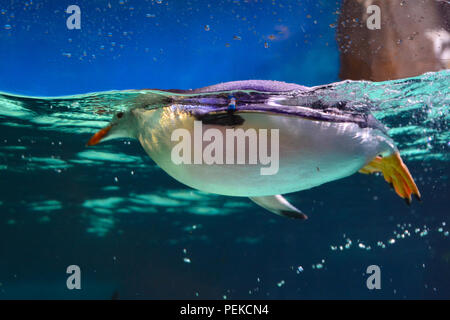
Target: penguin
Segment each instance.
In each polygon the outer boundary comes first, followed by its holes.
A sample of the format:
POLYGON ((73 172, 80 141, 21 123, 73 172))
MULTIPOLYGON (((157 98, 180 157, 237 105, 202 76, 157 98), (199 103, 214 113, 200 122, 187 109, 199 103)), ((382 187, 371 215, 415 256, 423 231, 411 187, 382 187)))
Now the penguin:
POLYGON ((310 189, 328 182, 344 178, 358 172, 365 174, 381 173, 397 194, 410 205, 412 194, 419 200, 421 195, 393 140, 389 136, 386 129, 370 112, 370 106, 349 101, 334 99, 330 85, 309 88, 301 85, 265 80, 249 80, 223 83, 193 90, 151 90, 139 96, 129 109, 115 114, 109 125, 94 134, 87 143, 88 147, 114 138, 128 138, 137 139, 145 151, 161 169, 178 181, 192 188, 206 192, 229 196, 247 197, 260 206, 275 214, 296 219, 307 219, 307 215, 287 201, 284 194, 310 189))

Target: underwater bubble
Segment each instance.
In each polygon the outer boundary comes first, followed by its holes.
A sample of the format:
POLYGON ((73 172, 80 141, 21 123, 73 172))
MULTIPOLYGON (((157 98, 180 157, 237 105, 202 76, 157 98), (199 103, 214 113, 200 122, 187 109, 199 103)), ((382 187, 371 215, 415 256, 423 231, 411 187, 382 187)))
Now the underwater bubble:
POLYGON ((281 281, 276 284, 278 285, 276 286, 281 287, 286 283, 284 282, 286 281, 282 280, 281 281))
POLYGON ((210 26, 209 25, 205 25, 204 27, 205 31, 210 31, 210 26))
MULTIPOLYGON (((200 228, 201 228, 202 225, 200 223, 199 225, 193 224, 195 225, 185 227, 183 230, 189 232, 191 232, 200 228)), ((186 253, 186 249, 183 249, 183 252, 186 253)))
POLYGON ((352 245, 352 243, 351 239, 346 239, 345 249, 349 249, 352 245))
POLYGON ((298 266, 297 269, 297 273, 300 273, 304 271, 304 268, 302 266, 298 266))
POLYGON ((191 262, 191 260, 189 258, 185 257, 184 259, 183 257, 183 261, 186 263, 190 264, 191 262))
POLYGON ((312 269, 322 269, 323 267, 323 263, 319 263, 312 265, 312 269))
POLYGON ((420 233, 420 237, 423 237, 427 235, 428 234, 428 230, 424 230, 420 233))

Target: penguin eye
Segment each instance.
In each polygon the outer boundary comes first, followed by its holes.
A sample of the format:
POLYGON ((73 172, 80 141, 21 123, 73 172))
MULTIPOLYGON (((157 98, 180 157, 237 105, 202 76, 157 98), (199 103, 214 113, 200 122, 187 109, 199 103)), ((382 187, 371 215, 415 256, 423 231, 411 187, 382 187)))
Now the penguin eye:
POLYGON ((119 119, 123 117, 124 113, 123 112, 119 112, 118 114, 117 112, 117 118, 119 119))

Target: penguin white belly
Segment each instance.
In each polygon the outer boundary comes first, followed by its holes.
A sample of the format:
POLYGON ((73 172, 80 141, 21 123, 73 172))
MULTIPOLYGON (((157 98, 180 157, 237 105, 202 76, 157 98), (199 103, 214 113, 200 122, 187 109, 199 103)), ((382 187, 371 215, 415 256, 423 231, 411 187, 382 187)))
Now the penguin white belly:
MULTIPOLYGON (((223 138, 223 164, 206 164, 202 158, 203 164, 194 164, 195 142, 194 117, 187 116, 169 119, 163 115, 159 123, 151 123, 141 120, 138 138, 146 152, 163 170, 180 182, 198 190, 225 195, 254 197, 283 194, 307 189, 348 176, 356 172, 368 163, 376 156, 383 153, 391 153, 393 149, 393 142, 378 130, 369 128, 360 128, 356 123, 340 123, 309 120, 300 117, 258 113, 242 113, 238 115, 245 120, 243 124, 233 128, 242 130, 255 129, 258 134, 262 128, 268 131, 267 145, 268 154, 273 157, 270 164, 262 164, 259 158, 257 164, 249 164, 248 153, 252 148, 246 139, 245 148, 246 160, 245 164, 225 164, 227 151, 226 145, 227 129, 234 129, 230 126, 202 124, 202 134, 212 128, 219 130, 223 138), (180 141, 170 141, 174 130, 184 128, 190 133, 191 157, 190 164, 177 164, 173 161, 172 150, 180 141), (271 142, 271 130, 278 130, 278 163, 271 153, 274 149, 271 142), (277 173, 263 175, 260 168, 270 168, 277 173)), ((201 153, 212 142, 203 140, 201 153)), ((258 152, 262 145, 258 135, 258 152)))

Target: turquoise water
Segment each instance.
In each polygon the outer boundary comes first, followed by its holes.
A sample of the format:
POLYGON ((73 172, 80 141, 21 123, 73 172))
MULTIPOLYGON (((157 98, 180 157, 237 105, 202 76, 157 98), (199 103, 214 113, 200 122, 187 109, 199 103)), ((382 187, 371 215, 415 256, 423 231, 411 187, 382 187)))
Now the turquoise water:
POLYGON ((390 190, 381 177, 357 175, 287 197, 311 217, 308 221, 293 221, 269 214, 246 199, 207 194, 183 186, 164 173, 145 153, 137 141, 122 139, 89 148, 84 145, 91 135, 107 124, 115 112, 129 108, 142 98, 162 93, 150 90, 109 91, 62 97, 29 97, 0 93, 0 197, 1 219, 0 297, 108 298, 117 292, 119 297, 174 298, 411 298, 450 297, 448 209, 450 70, 405 79, 376 83, 357 81, 340 82, 319 91, 322 99, 354 101, 355 108, 368 108, 388 128, 423 195, 423 202, 408 207, 390 190), (86 275, 85 290, 75 293, 64 288, 65 266, 78 263, 86 275), (384 275, 382 292, 372 292, 365 288, 365 268, 371 264, 380 265, 384 275))

